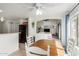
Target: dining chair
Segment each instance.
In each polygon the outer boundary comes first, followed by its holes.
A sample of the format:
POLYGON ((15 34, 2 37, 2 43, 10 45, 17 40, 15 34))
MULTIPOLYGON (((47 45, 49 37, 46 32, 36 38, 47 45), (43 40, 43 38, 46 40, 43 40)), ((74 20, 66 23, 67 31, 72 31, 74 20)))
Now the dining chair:
POLYGON ((47 48, 48 51, 46 51, 43 49, 38 47, 32 46, 31 45, 35 43, 35 41, 33 37, 31 36, 29 37, 27 37, 27 49, 26 47, 27 52, 26 50, 27 55, 32 56, 49 56, 49 50, 49 46, 48 49, 47 48))
POLYGON ((29 47, 35 42, 35 37, 34 36, 31 36, 27 37, 27 44, 26 42, 28 48, 29 47))
POLYGON ((70 56, 72 56, 73 49, 76 43, 75 44, 75 39, 70 39, 68 40, 67 49, 67 54, 70 56))
POLYGON ((79 47, 78 46, 74 46, 72 54, 72 56, 79 56, 79 47))

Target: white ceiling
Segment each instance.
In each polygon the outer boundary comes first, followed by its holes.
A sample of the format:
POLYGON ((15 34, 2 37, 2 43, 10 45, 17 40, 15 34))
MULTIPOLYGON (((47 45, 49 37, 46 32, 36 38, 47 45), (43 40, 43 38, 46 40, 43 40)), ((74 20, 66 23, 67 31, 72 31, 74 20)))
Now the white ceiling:
MULTIPOLYGON (((0 17, 3 16, 6 18, 15 19, 22 18, 26 18, 31 16, 35 14, 35 12, 33 8, 29 8, 32 7, 34 7, 34 3, 0 3, 0 10, 4 10, 2 11, 4 12, 0 13, 0 17)), ((72 3, 41 3, 41 4, 43 8, 42 9, 43 13, 42 17, 60 17, 66 13, 66 12, 70 11, 70 9, 76 4, 72 3)))

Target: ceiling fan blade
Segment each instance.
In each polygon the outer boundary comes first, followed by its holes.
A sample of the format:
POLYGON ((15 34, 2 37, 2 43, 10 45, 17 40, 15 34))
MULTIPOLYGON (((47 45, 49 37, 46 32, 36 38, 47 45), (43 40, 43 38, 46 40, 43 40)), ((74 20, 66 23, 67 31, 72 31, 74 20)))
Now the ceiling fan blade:
POLYGON ((40 9, 46 8, 41 5, 43 4, 38 3, 34 3, 31 7, 27 7, 29 11, 31 11, 35 9, 42 8, 40 9))

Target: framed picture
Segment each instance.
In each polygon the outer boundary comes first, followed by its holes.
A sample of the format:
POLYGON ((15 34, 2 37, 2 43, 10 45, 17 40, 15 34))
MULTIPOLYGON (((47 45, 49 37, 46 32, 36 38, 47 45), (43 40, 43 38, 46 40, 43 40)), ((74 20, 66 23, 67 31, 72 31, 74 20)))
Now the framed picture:
POLYGON ((32 28, 34 28, 35 24, 36 23, 32 22, 32 28))

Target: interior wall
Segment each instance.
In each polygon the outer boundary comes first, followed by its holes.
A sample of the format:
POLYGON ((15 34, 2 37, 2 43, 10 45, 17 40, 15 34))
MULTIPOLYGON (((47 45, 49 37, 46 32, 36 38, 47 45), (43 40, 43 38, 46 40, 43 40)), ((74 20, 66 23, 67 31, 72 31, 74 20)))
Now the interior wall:
POLYGON ((14 32, 19 32, 19 24, 20 24, 20 20, 10 20, 8 19, 8 20, 7 19, 4 22, 2 22, 2 24, 0 25, 1 27, 0 29, 2 33, 14 33, 14 32), (2 29, 2 30, 1 29, 2 29))
POLYGON ((7 20, 3 22, 3 28, 2 32, 4 33, 8 33, 8 21, 7 20))
POLYGON ((60 24, 61 20, 56 20, 52 19, 51 21, 50 19, 47 21, 41 21, 37 22, 37 28, 40 28, 41 26, 41 32, 44 32, 44 28, 50 29, 50 32, 51 34, 55 34, 59 32, 58 30, 58 26, 57 26, 59 22, 60 24), (55 26, 54 28, 52 27, 55 26))
MULTIPOLYGON (((28 19, 28 32, 29 32, 29 36, 33 36, 39 33, 37 33, 37 23, 38 21, 42 21, 43 19, 41 17, 39 18, 39 17, 36 17, 37 16, 33 17, 33 16, 29 17, 29 19, 28 19), (34 24, 34 27, 32 27, 32 22, 36 23, 34 24)), ((59 30, 55 30, 54 32, 59 30)), ((50 18, 47 18, 47 19, 50 19, 50 18)), ((51 31, 53 31, 52 29, 51 31)), ((51 19, 52 19, 52 18, 51 19)), ((53 22, 53 21, 52 21, 53 22)), ((53 23, 52 24, 53 24, 53 23)), ((49 25, 49 24, 48 24, 49 25)))
POLYGON ((33 10, 30 14, 28 22, 28 24, 29 36, 33 36, 37 34, 37 27, 36 29, 37 25, 37 22, 40 21, 44 20, 45 19, 62 19, 62 16, 55 16, 57 15, 53 16, 50 14, 51 15, 47 14, 39 15, 37 16, 34 12, 33 10), (32 22, 36 23, 35 24, 34 28, 32 28, 32 24, 31 26, 32 22))
POLYGON ((19 25, 22 24, 22 23, 28 21, 25 19, 5 19, 2 23, 0 20, 0 34, 3 33, 14 33, 19 32, 19 25))
POLYGON ((36 20, 35 22, 34 18, 29 18, 28 21, 28 28, 29 34, 27 35, 31 36, 34 36, 36 33, 36 20), (34 22, 34 27, 32 27, 32 23, 34 22))
POLYGON ((2 31, 2 24, 0 20, 0 34, 2 31))

